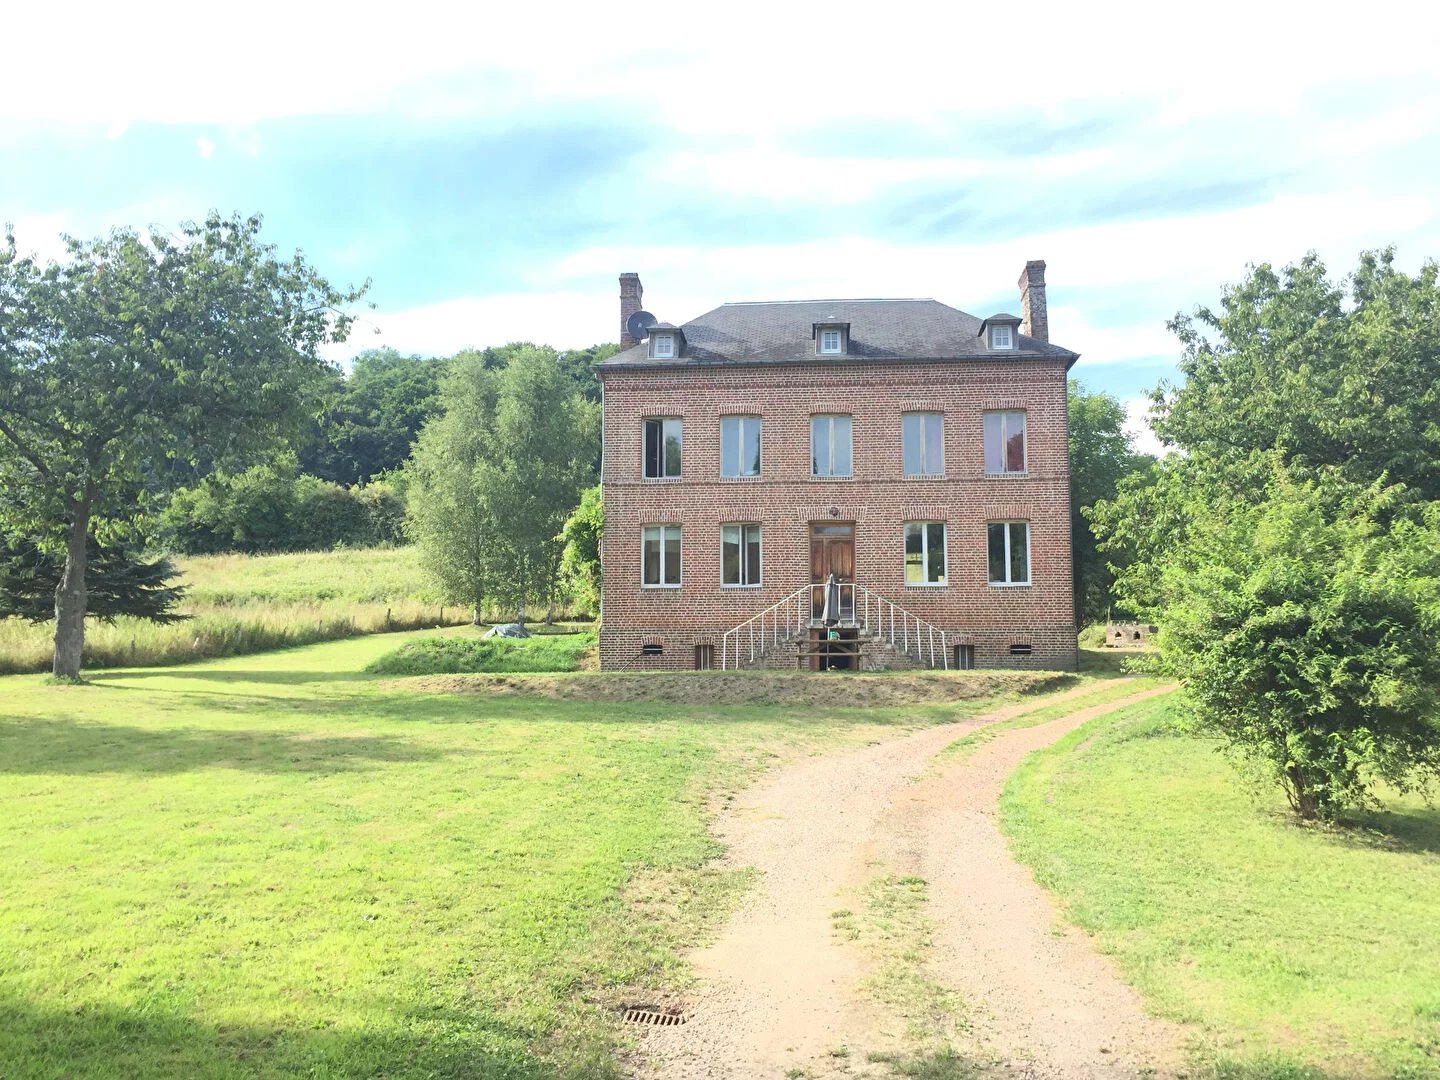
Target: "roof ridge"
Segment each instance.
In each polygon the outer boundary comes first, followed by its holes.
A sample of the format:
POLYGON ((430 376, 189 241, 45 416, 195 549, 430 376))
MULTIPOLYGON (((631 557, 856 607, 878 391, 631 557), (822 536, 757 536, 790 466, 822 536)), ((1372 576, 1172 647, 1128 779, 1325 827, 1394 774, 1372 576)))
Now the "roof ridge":
POLYGON ((822 298, 799 300, 735 301, 724 302, 719 306, 746 306, 829 303, 910 302, 937 302, 931 297, 862 297, 860 298, 822 298))

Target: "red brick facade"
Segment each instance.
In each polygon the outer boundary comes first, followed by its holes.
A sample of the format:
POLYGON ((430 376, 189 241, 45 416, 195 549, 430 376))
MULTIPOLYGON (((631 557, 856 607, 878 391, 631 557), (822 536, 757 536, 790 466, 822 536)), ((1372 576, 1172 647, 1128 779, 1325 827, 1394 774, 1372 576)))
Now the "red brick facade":
POLYGON ((1072 668, 1076 662, 1067 437, 1066 360, 1029 357, 916 362, 850 358, 845 363, 745 364, 604 369, 604 486, 603 595, 600 659, 606 669, 692 668, 696 645, 719 642, 721 634, 811 581, 810 530, 812 522, 854 522, 855 581, 947 632, 949 644, 972 644, 978 667, 1072 668), (987 478, 983 467, 983 412, 1020 409, 1026 413, 1027 468, 1022 477, 987 478), (944 476, 907 479, 902 472, 902 412, 943 413, 944 476), (986 523, 995 521, 1029 522, 1030 583, 1013 587, 989 584, 986 523), (904 525, 909 521, 945 522, 947 583, 941 587, 905 584, 904 525), (811 477, 810 417, 825 412, 852 416, 852 477, 811 477), (721 479, 720 418, 735 413, 762 418, 762 464, 759 478, 721 479), (762 528, 762 586, 721 586, 721 525, 757 522, 762 528), (682 526, 682 582, 679 588, 642 587, 642 528, 660 523, 682 526), (649 416, 683 419, 683 467, 679 479, 644 479, 642 422, 649 416), (1014 645, 1030 645, 1030 655, 1011 654, 1014 645), (644 645, 663 647, 658 655, 641 653, 644 645))

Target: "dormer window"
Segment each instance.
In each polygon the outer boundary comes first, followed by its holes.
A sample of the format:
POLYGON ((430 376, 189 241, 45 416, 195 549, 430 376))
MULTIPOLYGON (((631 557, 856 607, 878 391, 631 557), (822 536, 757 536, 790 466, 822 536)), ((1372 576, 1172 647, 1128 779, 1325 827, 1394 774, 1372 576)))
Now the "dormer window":
POLYGON ((989 328, 990 334, 990 348, 996 350, 1010 350, 1014 348, 1014 338, 1011 327, 1007 325, 994 325, 989 328))
POLYGON ((667 359, 674 358, 676 354, 675 345, 675 336, 671 333, 656 333, 651 335, 651 354, 653 358, 667 359))
POLYGON ((817 355, 836 356, 847 354, 848 348, 849 324, 840 322, 817 322, 812 325, 812 336, 816 342, 816 351, 817 355))

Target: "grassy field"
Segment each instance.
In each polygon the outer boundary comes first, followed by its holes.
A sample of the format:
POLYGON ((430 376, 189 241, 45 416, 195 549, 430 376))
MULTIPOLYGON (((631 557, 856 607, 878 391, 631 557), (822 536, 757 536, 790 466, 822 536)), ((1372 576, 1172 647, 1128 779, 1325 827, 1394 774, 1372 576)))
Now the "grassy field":
MULTIPOLYGON (((194 618, 165 627, 123 617, 111 625, 89 620, 84 667, 149 666, 245 654, 372 633, 467 623, 470 612, 436 602, 412 547, 257 556, 224 555, 181 558, 176 561, 188 591, 182 610, 194 618)), ((50 666, 53 624, 33 626, 19 619, 0 619, 0 674, 42 671, 50 666)), ((505 617, 500 612, 487 612, 489 618, 505 617)))
POLYGON ((368 665, 366 671, 372 674, 408 676, 460 673, 550 673, 575 671, 595 650, 597 638, 593 632, 582 633, 534 635, 527 639, 483 638, 459 634, 419 637, 382 656, 368 665))
POLYGON ((1002 822, 1019 856, 1066 902, 1069 918, 1093 933, 1161 1014, 1198 1024, 1196 1076, 1259 1079, 1440 1078, 1440 811, 1402 797, 1340 832, 1291 825, 1278 792, 1249 793, 1211 743, 1175 734, 1172 722, 1173 698, 1166 697, 1094 722, 1027 761, 1010 780, 1002 804, 1002 822))
MULTIPOLYGON (((713 868, 705 808, 780 753, 854 743, 983 709, 987 700, 868 709, 571 701, 521 695, 425 694, 361 672, 407 634, 364 638, 173 668, 109 671, 83 687, 48 686, 38 675, 0 679, 0 1076, 19 1078, 389 1077, 604 1080, 617 1075, 615 1008, 684 982, 679 950, 733 901, 745 879, 713 868)), ((988 687, 986 672, 950 676, 988 687)))

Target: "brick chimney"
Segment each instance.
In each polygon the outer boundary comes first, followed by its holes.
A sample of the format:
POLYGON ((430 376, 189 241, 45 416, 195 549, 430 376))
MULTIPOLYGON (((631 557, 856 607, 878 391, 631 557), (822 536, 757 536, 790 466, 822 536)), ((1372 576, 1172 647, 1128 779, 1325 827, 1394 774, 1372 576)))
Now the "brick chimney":
POLYGON ((642 309, 643 288, 638 274, 633 272, 620 273, 619 281, 620 287, 620 349, 624 351, 638 344, 639 340, 629 334, 627 324, 630 316, 642 309))
POLYGON ((1018 280, 1022 317, 1020 333, 1043 342, 1049 341, 1045 275, 1046 263, 1042 260, 1031 260, 1026 263, 1024 271, 1018 280))

